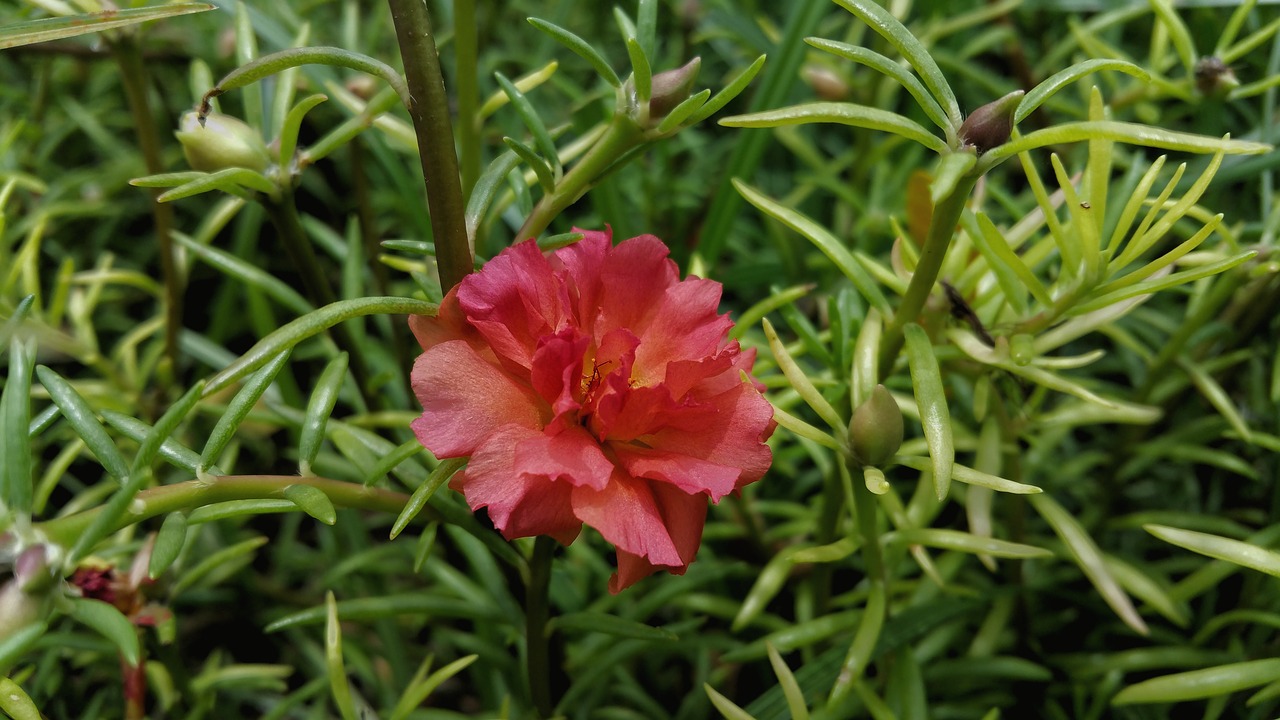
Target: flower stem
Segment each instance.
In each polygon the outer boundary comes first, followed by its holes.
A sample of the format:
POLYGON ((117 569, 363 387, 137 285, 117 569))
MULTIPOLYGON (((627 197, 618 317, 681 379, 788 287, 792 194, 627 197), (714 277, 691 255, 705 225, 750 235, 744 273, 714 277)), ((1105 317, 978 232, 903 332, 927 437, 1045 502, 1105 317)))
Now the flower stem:
POLYGON ((516 241, 534 238, 540 235, 560 213, 579 199, 596 184, 599 180, 622 155, 643 140, 643 130, 631 118, 619 112, 614 117, 606 131, 595 144, 562 179, 557 185, 554 192, 543 196, 516 235, 516 241))
MULTIPOLYGON (((139 492, 111 533, 147 519, 172 512, 188 510, 215 503, 237 500, 282 498, 284 489, 292 485, 307 485, 323 491, 334 504, 343 507, 398 514, 409 500, 408 495, 361 484, 316 477, 265 475, 244 475, 240 476, 215 476, 206 480, 194 480, 155 487, 139 492)), ((65 546, 71 546, 103 509, 99 507, 70 515, 52 519, 35 525, 52 542, 65 546)), ((440 520, 439 513, 429 506, 422 511, 429 519, 440 520)))
POLYGON ((476 0, 454 0, 454 38, 457 71, 456 90, 459 123, 458 134, 463 198, 468 200, 481 173, 481 147, 478 111, 480 105, 477 74, 478 58, 478 36, 475 13, 476 0))
POLYGON ((526 597, 526 672, 535 711, 540 718, 550 718, 553 713, 550 684, 549 621, 550 614, 548 593, 550 581, 551 567, 556 541, 548 536, 537 536, 529 566, 526 597))
MULTIPOLYGON (((140 151, 149 174, 159 174, 165 170, 160 155, 160 142, 148 96, 148 75, 135 36, 126 33, 121 35, 110 45, 120 68, 121 78, 125 90, 140 151)), ((173 210, 171 205, 155 201, 162 189, 154 188, 150 190, 152 215, 158 244, 164 295, 165 335, 164 351, 172 371, 176 371, 179 357, 178 338, 181 330, 183 290, 170 234, 173 224, 173 210)))
POLYGON ((879 360, 879 379, 882 383, 892 372, 894 363, 904 343, 904 327, 917 319, 937 281, 946 252, 952 240, 957 222, 980 175, 974 174, 961 179, 950 194, 941 200, 934 209, 929 228, 917 265, 907 289, 899 306, 883 335, 879 360))
POLYGON ((404 65, 406 78, 413 101, 409 108, 418 142, 442 291, 446 292, 459 282, 472 270, 473 260, 465 225, 465 207, 447 95, 425 0, 388 0, 404 65))

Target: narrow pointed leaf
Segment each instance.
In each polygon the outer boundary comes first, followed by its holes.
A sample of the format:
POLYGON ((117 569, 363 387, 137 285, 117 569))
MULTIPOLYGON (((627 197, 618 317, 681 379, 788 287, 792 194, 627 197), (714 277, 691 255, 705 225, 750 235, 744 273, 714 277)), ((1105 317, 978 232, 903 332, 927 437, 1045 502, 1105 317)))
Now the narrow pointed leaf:
POLYGON ((140 652, 137 631, 131 622, 120 611, 110 604, 99 600, 86 598, 68 598, 71 617, 78 622, 89 627, 102 635, 112 642, 120 652, 123 660, 131 666, 138 665, 140 652))
POLYGON ((919 124, 902 115, 868 106, 837 102, 814 102, 745 115, 732 116, 721 120, 720 124, 728 127, 767 128, 816 123, 831 123, 871 129, 896 134, 916 142, 935 152, 942 153, 949 151, 947 144, 919 124))
POLYGON ((500 73, 495 73, 495 78, 502 90, 509 98, 516 113, 530 133, 538 150, 547 166, 552 169, 553 175, 558 173, 558 154, 550 135, 545 125, 529 100, 510 80, 500 73))
POLYGON ((783 344, 769 321, 765 318, 762 322, 764 332, 775 360, 792 387, 813 410, 836 431, 840 431, 847 425, 839 414, 822 395, 809 379, 807 373, 799 366, 783 344))
POLYGON ((395 521, 390 533, 390 538, 395 539, 422 510, 435 492, 441 487, 459 470, 466 464, 466 458, 452 458, 441 462, 415 491, 395 521))
POLYGON ((739 180, 734 178, 733 185, 746 200, 763 212, 804 236, 820 249, 845 275, 864 298, 884 316, 892 316, 892 309, 878 286, 855 256, 833 235, 820 224, 801 213, 778 202, 739 180))
POLYGON ((1200 554, 1229 562, 1280 578, 1280 553, 1249 543, 1211 534, 1159 525, 1150 524, 1143 526, 1146 531, 1167 542, 1200 554))
POLYGON ((570 50, 587 61, 606 82, 616 89, 621 86, 621 81, 616 73, 600 53, 592 46, 577 35, 559 26, 541 19, 530 17, 527 22, 550 36, 570 50))
POLYGON ((1098 58, 1077 63, 1051 76, 1026 93, 1020 102, 1014 114, 1014 124, 1020 123, 1064 87, 1088 75, 1107 70, 1123 72, 1136 77, 1145 82, 1150 79, 1149 73, 1139 66, 1124 60, 1105 58, 1098 58))
POLYGON ((864 21, 899 51, 913 67, 940 105, 945 109, 953 127, 958 128, 962 121, 960 108, 953 92, 935 61, 921 42, 887 10, 872 0, 835 0, 836 3, 864 21))
POLYGON ((255 374, 250 377, 229 403, 225 412, 220 416, 201 453, 200 464, 202 468, 208 468, 214 465, 239 426, 253 409, 255 405, 288 360, 290 353, 286 350, 279 354, 255 374))
POLYGON ((38 366, 35 371, 41 383, 48 391, 53 402, 108 473, 121 482, 128 476, 129 466, 90 406, 68 381, 46 366, 38 366))
POLYGON ((299 466, 303 475, 310 475, 310 467, 318 453, 323 440, 328 419, 335 405, 340 388, 346 377, 349 354, 342 352, 327 364, 319 378, 309 400, 301 430, 299 448, 299 466))
POLYGON ((336 521, 336 509, 327 495, 317 488, 308 485, 296 484, 285 488, 283 492, 285 498, 312 517, 327 525, 334 525, 336 521))
POLYGON ((954 135, 958 126, 952 124, 945 111, 931 95, 922 83, 899 63, 867 48, 821 38, 806 38, 805 42, 814 47, 874 69, 896 81, 904 87, 917 103, 928 118, 941 129, 954 135))
POLYGON ((983 554, 1001 558, 1024 559, 1052 557, 1053 553, 1047 549, 954 530, 934 528, 907 528, 891 532, 883 536, 883 542, 887 544, 900 543, 975 554, 983 554))
POLYGON ((1028 496, 1032 505, 1063 542, 1078 565, 1105 601, 1127 625, 1140 634, 1147 635, 1149 631, 1145 623, 1134 607, 1130 599, 1110 573, 1099 548, 1078 520, 1046 493, 1028 496))
POLYGON ((905 344, 914 393, 920 412, 921 420, 931 459, 936 496, 940 501, 946 497, 950 486, 955 456, 955 452, 950 418, 940 369, 927 333, 918 324, 909 323, 904 327, 905 344))
POLYGON ((32 369, 35 353, 35 341, 14 340, 11 345, 7 379, 0 397, 0 452, 0 511, 0 517, 6 507, 9 511, 25 515, 31 512, 33 500, 32 454, 28 435, 24 430, 30 425, 30 397, 32 369))
POLYGON ((434 315, 437 308, 435 304, 416 299, 399 297, 363 297, 329 304, 292 321, 266 336, 233 363, 209 380, 205 386, 205 394, 214 393, 266 364, 282 351, 339 323, 352 318, 372 314, 419 314, 434 315))
POLYGON ((186 515, 182 512, 173 512, 166 516, 156 537, 148 567, 148 576, 154 580, 162 574, 176 561, 185 542, 188 524, 186 515))
POLYGON ((150 21, 214 9, 214 5, 202 3, 181 3, 164 6, 108 10, 102 12, 40 19, 12 24, 0 29, 0 50, 25 45, 52 41, 129 26, 150 21))
POLYGON ((295 289, 270 273, 221 249, 201 243, 183 233, 175 232, 173 238, 175 242, 210 265, 232 278, 259 289, 293 312, 304 314, 311 311, 315 308, 295 289))
POLYGON ((740 94, 759 72, 765 63, 766 55, 760 55, 749 66, 709 100, 691 117, 690 124, 696 124, 708 118, 720 110, 740 94))
POLYGON ((1271 658, 1230 664, 1153 678, 1127 687, 1120 691, 1111 702, 1115 705, 1154 703, 1168 703, 1211 698, 1266 684, 1280 679, 1280 659, 1271 658))

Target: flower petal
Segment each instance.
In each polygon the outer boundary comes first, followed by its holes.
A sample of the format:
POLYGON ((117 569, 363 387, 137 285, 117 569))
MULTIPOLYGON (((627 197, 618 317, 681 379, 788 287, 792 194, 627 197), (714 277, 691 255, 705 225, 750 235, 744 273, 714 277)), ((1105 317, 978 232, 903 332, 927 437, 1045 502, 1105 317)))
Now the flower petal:
POLYGON ((582 394, 583 361, 590 339, 571 328, 565 328, 557 334, 541 338, 532 359, 530 375, 533 387, 552 409, 553 419, 548 428, 557 433, 569 424, 578 424, 577 412, 581 407, 579 400, 582 394))
POLYGON ((439 458, 459 457, 471 454, 495 429, 511 423, 540 431, 544 421, 537 396, 505 372, 485 360, 467 342, 454 340, 442 343, 427 350, 416 359, 412 373, 412 386, 424 408, 423 415, 412 423, 413 430, 424 446, 439 458))
POLYGON ((492 524, 508 539, 548 534, 567 546, 581 529, 581 522, 574 514, 571 499, 573 485, 542 476, 526 475, 515 470, 517 449, 522 443, 544 437, 539 431, 515 425, 508 425, 495 432, 472 456, 466 468, 450 481, 451 488, 462 492, 473 511, 486 507, 492 524))
POLYGON ((641 439, 655 450, 677 455, 684 455, 711 463, 740 468, 741 474, 736 484, 738 488, 761 478, 771 463, 771 450, 764 444, 775 428, 772 405, 750 384, 739 381, 737 385, 724 393, 703 400, 718 410, 716 420, 691 427, 669 427, 641 439))
POLYGON ((577 486, 573 489, 572 500, 575 516, 597 530, 608 541, 620 549, 644 557, 655 565, 681 565, 682 561, 659 507, 650 481, 634 478, 616 468, 608 483, 599 490, 586 486, 577 486))
POLYGON ((672 538, 681 558, 680 565, 655 564, 648 559, 620 548, 617 549, 617 570, 610 579, 609 590, 613 595, 658 570, 664 569, 676 575, 683 575, 696 556, 705 522, 706 500, 699 495, 688 495, 675 488, 655 486, 655 498, 667 525, 672 531, 672 538))
POLYGON ((579 425, 574 425, 552 436, 542 433, 527 437, 519 442, 514 452, 514 470, 521 475, 542 477, 552 480, 563 480, 572 485, 584 485, 600 491, 609 482, 615 466, 604 454, 593 436, 579 425))
POLYGON ((553 333, 565 324, 568 307, 568 298, 562 280, 557 277, 534 241, 530 240, 515 245, 490 260, 481 272, 468 275, 458 287, 458 301, 469 322, 483 335, 498 356, 526 369, 530 367, 539 337, 553 333))
POLYGON ((706 493, 713 502, 719 502, 720 498, 736 489, 738 479, 742 471, 740 467, 714 463, 701 458, 661 449, 647 448, 632 444, 615 443, 610 445, 620 465, 629 473, 638 478, 647 478, 670 484, 689 494, 706 493))
POLYGON ((695 278, 689 278, 668 288, 646 327, 637 330, 641 342, 637 350, 633 378, 641 384, 648 385, 664 381, 667 364, 674 361, 701 359, 715 354, 732 326, 732 322, 727 315, 718 315, 718 307, 722 286, 717 282, 695 278))

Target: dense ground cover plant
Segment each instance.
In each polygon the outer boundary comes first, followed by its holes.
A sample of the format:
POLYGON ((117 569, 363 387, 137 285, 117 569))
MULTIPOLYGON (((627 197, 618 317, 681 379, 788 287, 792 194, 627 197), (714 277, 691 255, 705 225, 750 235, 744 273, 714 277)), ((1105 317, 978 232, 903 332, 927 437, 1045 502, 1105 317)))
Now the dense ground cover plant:
POLYGON ((1045 718, 1274 717, 1280 704, 1276 454, 1280 449, 1279 277, 1272 124, 1280 75, 1280 15, 1258 2, 836 2, 435 3, 99 3, 29 0, 0 17, 0 706, 12 717, 704 717, 1045 718))

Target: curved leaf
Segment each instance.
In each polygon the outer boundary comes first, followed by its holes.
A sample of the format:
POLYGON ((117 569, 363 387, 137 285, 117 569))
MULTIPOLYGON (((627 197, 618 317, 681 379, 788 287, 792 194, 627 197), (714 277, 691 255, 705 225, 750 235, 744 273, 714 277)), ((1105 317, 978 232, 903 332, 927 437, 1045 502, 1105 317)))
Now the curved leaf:
POLYGON ((948 152, 949 146, 923 126, 904 116, 876 108, 851 103, 831 102, 815 102, 786 107, 769 111, 733 116, 720 120, 720 124, 729 127, 764 128, 813 123, 834 123, 883 131, 903 136, 939 153, 948 152))

